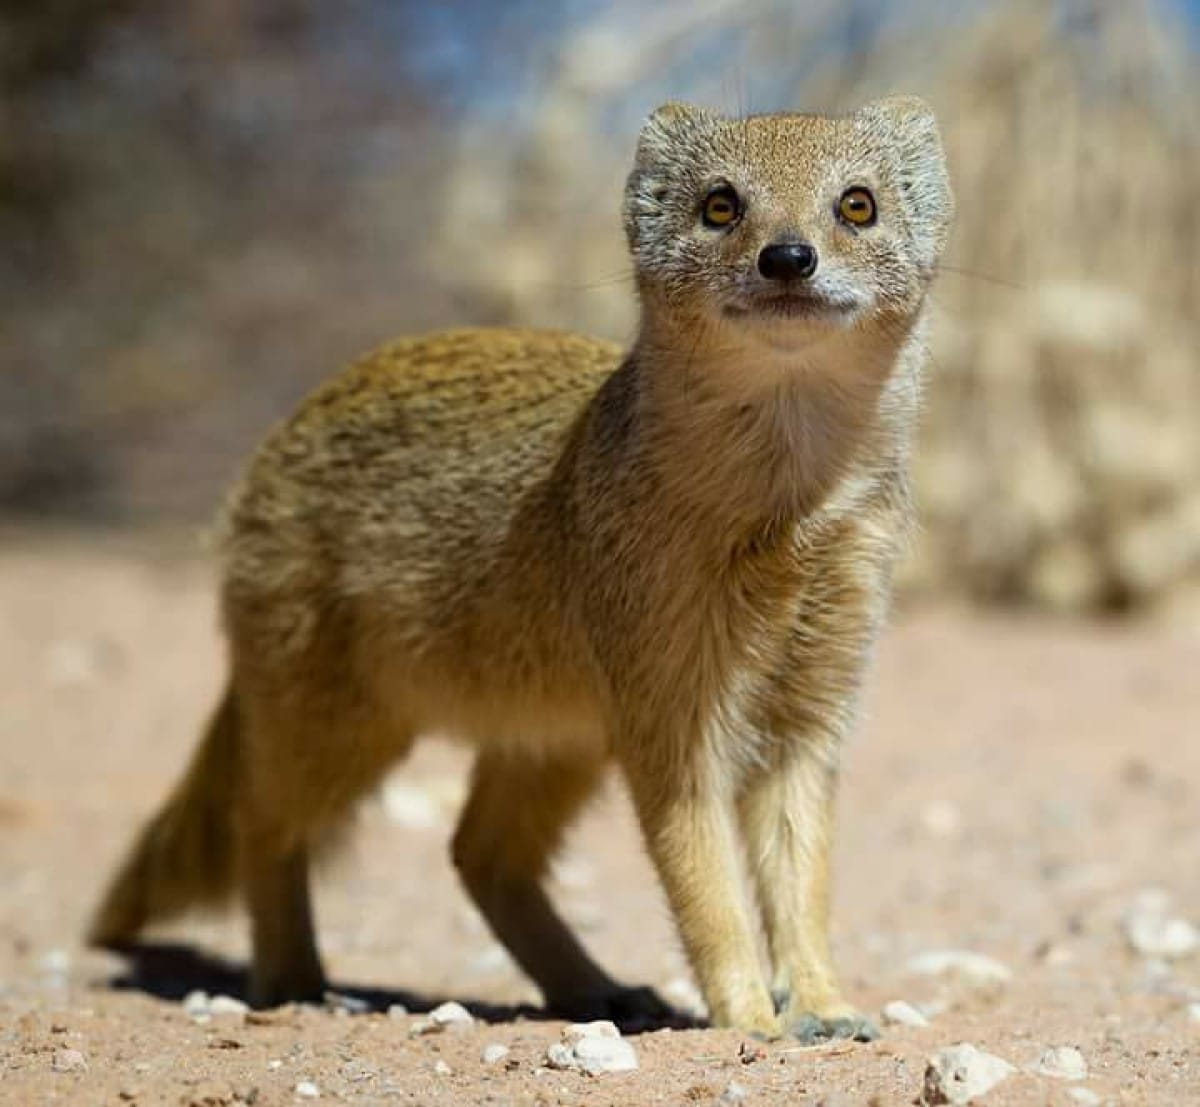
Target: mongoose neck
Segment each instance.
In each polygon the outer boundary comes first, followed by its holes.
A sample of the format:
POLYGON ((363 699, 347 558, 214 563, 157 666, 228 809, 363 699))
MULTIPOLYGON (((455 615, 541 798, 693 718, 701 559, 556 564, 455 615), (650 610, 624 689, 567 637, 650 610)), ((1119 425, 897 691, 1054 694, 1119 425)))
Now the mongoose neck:
POLYGON ((848 479, 863 480, 900 464, 906 451, 919 395, 920 319, 871 320, 854 327, 819 327, 746 333, 698 320, 685 327, 661 315, 644 321, 630 357, 642 438, 640 447, 671 493, 706 517, 732 526, 797 521, 822 508, 848 479))

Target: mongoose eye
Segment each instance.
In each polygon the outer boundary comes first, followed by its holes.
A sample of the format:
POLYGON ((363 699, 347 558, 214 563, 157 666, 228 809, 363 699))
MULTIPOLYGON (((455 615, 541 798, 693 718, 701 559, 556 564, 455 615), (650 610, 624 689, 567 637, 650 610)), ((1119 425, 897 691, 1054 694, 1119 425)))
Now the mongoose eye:
POLYGON ((713 228, 723 228, 733 225, 741 216, 741 202, 737 193, 730 185, 721 185, 712 189, 705 198, 703 209, 703 221, 706 226, 713 228))
POLYGON ((864 188, 856 187, 845 191, 839 200, 838 213, 843 221, 854 226, 862 227, 872 225, 876 219, 876 205, 871 192, 864 188))

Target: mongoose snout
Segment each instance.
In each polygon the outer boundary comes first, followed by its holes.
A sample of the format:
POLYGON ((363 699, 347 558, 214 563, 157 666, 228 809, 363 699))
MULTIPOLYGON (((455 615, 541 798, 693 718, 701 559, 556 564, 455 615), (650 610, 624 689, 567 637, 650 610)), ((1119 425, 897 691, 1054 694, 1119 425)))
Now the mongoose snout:
POLYGON ((758 255, 757 266, 759 272, 766 280, 788 282, 807 279, 816 272, 818 261, 817 250, 810 244, 803 242, 774 243, 762 249, 758 255))

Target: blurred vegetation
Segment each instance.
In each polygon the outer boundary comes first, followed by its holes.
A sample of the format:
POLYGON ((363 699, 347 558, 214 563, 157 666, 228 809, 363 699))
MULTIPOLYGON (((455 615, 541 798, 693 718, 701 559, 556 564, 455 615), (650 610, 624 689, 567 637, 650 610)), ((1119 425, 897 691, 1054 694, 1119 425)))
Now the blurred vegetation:
POLYGON ((180 0, 168 10, 139 0, 57 0, 37 6, 2 0, 0 32, 0 287, 0 513, 104 520, 204 519, 261 431, 334 365, 392 333, 463 322, 561 325, 628 339, 635 312, 616 210, 639 118, 664 98, 691 98, 732 112, 783 107, 841 111, 888 91, 919 92, 939 108, 959 196, 959 225, 936 297, 935 361, 918 472, 925 530, 904 577, 910 591, 1081 610, 1179 609, 1200 597, 1200 73, 1194 31, 1165 0, 1076 0, 946 4, 876 0, 679 0, 669 3, 454 3, 180 0))

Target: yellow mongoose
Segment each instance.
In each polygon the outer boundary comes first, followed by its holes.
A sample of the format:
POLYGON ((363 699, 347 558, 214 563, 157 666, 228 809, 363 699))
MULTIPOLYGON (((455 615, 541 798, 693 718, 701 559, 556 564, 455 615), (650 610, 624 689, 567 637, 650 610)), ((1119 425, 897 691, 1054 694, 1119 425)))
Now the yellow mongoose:
POLYGON ((494 932, 558 1010, 628 1019, 663 1013, 650 990, 621 987, 590 958, 556 913, 541 885, 551 854, 612 760, 621 768, 713 1022, 764 1035, 868 1037, 874 1031, 840 996, 827 940, 829 840, 840 743, 853 720, 861 674, 887 605, 889 574, 910 514, 905 469, 917 416, 926 295, 947 235, 953 205, 935 120, 920 100, 895 97, 842 117, 782 114, 732 119, 673 103, 645 123, 625 195, 624 219, 642 305, 640 330, 629 353, 575 334, 472 329, 398 341, 372 353, 322 386, 261 447, 228 505, 222 600, 232 659, 229 685, 187 774, 127 858, 94 921, 93 941, 119 947, 153 920, 241 889, 253 922, 252 998, 261 1005, 321 995, 324 985, 308 897, 309 852, 423 732, 459 735, 478 747, 471 791, 453 843, 454 863, 494 932), (738 892, 742 848, 757 890, 757 918, 738 892), (761 921, 772 967, 765 980, 755 942, 761 921))

